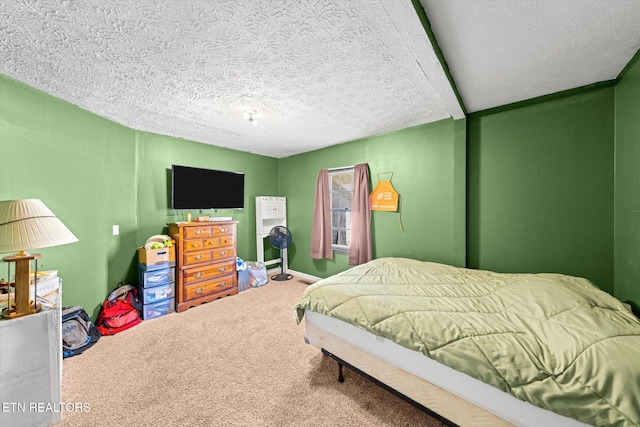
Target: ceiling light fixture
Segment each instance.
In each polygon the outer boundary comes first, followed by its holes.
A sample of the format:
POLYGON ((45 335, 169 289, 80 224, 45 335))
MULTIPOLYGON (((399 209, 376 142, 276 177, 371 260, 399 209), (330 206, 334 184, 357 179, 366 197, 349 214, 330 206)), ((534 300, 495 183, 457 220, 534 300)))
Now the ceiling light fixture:
POLYGON ((244 111, 244 118, 248 119, 250 124, 254 126, 257 126, 258 122, 255 118, 254 116, 257 114, 257 111, 253 109, 248 109, 244 111))

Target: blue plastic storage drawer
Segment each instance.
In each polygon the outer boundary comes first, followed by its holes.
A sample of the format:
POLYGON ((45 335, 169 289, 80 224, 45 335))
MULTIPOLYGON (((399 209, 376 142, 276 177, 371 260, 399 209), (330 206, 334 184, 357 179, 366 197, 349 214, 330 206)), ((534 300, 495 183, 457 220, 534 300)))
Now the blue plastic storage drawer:
POLYGON ((155 318, 175 311, 175 298, 171 298, 166 300, 150 304, 143 304, 142 317, 143 320, 147 320, 155 318))
POLYGON ((167 284, 145 288, 140 286, 139 290, 139 294, 143 304, 148 304, 158 302, 170 298, 174 298, 175 287, 175 283, 169 283, 167 284))
POLYGON ((157 264, 149 264, 139 263, 139 268, 145 271, 153 271, 163 269, 165 269, 169 267, 175 267, 175 261, 171 261, 173 262, 168 262, 157 264))
POLYGON ((167 267, 169 268, 164 268, 150 271, 139 267, 139 283, 145 288, 149 287, 153 287, 175 282, 175 267, 167 267))

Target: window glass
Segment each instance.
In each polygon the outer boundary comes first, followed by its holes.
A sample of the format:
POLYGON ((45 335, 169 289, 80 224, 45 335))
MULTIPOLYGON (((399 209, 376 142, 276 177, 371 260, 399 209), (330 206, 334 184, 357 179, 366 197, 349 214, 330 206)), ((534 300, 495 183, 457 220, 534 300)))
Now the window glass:
POLYGON ((332 238, 333 250, 337 252, 344 252, 348 253, 350 243, 351 221, 352 204, 353 182, 353 167, 329 170, 329 182, 332 219, 332 238))

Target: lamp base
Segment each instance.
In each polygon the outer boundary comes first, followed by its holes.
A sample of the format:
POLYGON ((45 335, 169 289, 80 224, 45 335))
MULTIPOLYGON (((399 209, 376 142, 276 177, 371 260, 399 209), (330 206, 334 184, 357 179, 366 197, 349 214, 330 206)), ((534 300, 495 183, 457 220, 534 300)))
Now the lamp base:
POLYGON ((38 313, 42 310, 42 304, 35 304, 31 303, 27 312, 21 313, 16 310, 16 305, 11 303, 11 307, 2 310, 2 319, 16 319, 19 317, 25 316, 29 314, 33 314, 38 313))
MULTIPOLYGON (((36 259, 40 258, 40 254, 26 254, 24 255, 19 255, 4 257, 2 261, 9 262, 14 262, 16 266, 15 272, 14 297, 13 305, 9 305, 8 309, 4 310, 2 317, 7 318, 15 318, 31 314, 37 313, 40 309, 37 304, 30 300, 30 286, 29 279, 30 261, 36 259)), ((34 273, 34 283, 37 283, 37 280, 34 273)), ((34 296, 36 300, 37 291, 34 296)))
POLYGON ((15 304, 12 304, 11 307, 2 310, 2 318, 7 319, 13 319, 21 317, 26 315, 38 313, 42 310, 42 304, 38 303, 40 304, 34 305, 35 304, 30 304, 28 311, 24 312, 17 312, 15 304))

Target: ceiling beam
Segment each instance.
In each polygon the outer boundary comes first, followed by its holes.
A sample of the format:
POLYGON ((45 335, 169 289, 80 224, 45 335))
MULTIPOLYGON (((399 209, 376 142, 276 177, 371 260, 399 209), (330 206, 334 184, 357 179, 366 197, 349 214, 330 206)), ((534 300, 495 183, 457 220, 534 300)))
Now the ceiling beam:
POLYGON ((402 37, 407 47, 411 52, 423 74, 436 91, 452 118, 457 119, 465 118, 466 112, 454 82, 450 74, 443 55, 438 46, 437 42, 428 22, 424 9, 418 0, 402 0, 407 2, 411 2, 413 7, 398 7, 396 1, 381 0, 381 4, 398 32, 402 37), (416 14, 412 17, 406 15, 406 10, 415 10, 416 14), (429 42, 425 44, 425 35, 429 42))

